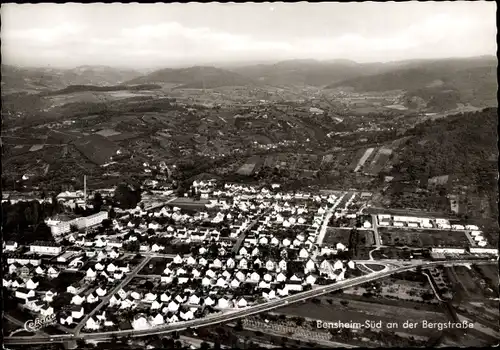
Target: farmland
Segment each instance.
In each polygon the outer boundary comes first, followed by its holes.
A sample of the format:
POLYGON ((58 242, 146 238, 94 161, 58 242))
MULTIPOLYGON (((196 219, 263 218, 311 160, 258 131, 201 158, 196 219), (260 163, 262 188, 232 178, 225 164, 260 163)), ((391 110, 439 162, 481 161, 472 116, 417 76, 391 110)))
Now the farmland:
MULTIPOLYGON (((327 227, 327 231, 323 240, 323 244, 328 246, 335 245, 338 243, 342 243, 343 245, 348 246, 350 234, 352 229, 350 228, 339 228, 327 227)), ((374 235, 373 231, 367 230, 358 230, 359 238, 359 245, 368 247, 375 245, 374 235)))
POLYGON ((463 232, 437 230, 414 230, 390 228, 379 228, 379 232, 383 244, 391 246, 402 246, 425 247, 465 247, 469 246, 469 241, 463 232))

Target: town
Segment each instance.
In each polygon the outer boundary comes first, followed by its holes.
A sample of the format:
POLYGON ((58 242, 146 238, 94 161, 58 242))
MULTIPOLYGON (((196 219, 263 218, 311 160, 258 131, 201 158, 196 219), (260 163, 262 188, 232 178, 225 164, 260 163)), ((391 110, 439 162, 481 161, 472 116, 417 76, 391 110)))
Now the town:
MULTIPOLYGON (((282 191, 279 183, 268 187, 226 183, 210 179, 193 181, 190 192, 196 197, 176 197, 169 190, 158 196, 153 206, 147 208, 142 204, 128 210, 116 208, 65 221, 56 217, 45 219, 54 239, 50 241, 36 241, 24 246, 14 242, 4 242, 3 285, 8 290, 5 299, 13 301, 6 315, 8 321, 21 324, 37 315, 55 318, 48 336, 65 334, 84 338, 91 334, 99 335, 124 332, 166 330, 173 326, 181 330, 183 324, 200 325, 214 317, 230 316, 233 311, 250 309, 275 301, 338 284, 356 277, 387 271, 395 266, 420 262, 497 260, 498 251, 477 225, 457 222, 446 218, 388 214, 370 206, 371 194, 351 191, 325 191, 328 193, 290 192, 282 191)), ((89 201, 85 192, 60 193, 56 199, 69 209, 77 202, 85 207, 89 201)))

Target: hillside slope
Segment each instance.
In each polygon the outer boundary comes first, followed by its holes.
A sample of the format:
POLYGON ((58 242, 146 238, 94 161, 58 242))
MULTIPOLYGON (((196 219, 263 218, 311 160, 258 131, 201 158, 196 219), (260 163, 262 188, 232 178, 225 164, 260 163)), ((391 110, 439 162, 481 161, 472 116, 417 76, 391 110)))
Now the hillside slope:
POLYGON ((359 64, 353 61, 343 60, 317 61, 318 60, 290 60, 279 62, 275 64, 263 64, 240 67, 232 69, 233 71, 263 83, 271 85, 299 85, 324 86, 333 82, 339 81, 369 74, 374 74, 379 72, 384 68, 384 64, 359 64))
POLYGON ((497 106, 496 96, 497 88, 497 58, 488 56, 468 59, 452 59, 432 61, 411 61, 394 64, 391 69, 387 72, 345 80, 328 85, 326 89, 349 87, 358 92, 399 90, 405 90, 408 105, 416 98, 422 99, 427 105, 437 111, 456 108, 458 103, 469 104, 479 107, 497 106))
POLYGON ((6 65, 2 65, 2 90, 8 93, 15 92, 31 92, 62 89, 70 85, 96 85, 101 86, 116 85, 141 75, 139 72, 128 69, 121 69, 104 66, 83 66, 71 69, 43 68, 23 68, 6 65))
POLYGON ((168 83, 179 84, 178 88, 194 88, 198 89, 207 88, 214 88, 228 86, 245 86, 254 84, 255 82, 248 78, 230 71, 213 67, 196 66, 192 67, 179 69, 172 69, 170 68, 158 70, 146 75, 128 81, 127 84, 147 84, 168 83))
POLYGON ((459 114, 432 121, 430 120, 417 125, 414 129, 409 130, 406 136, 413 136, 407 143, 400 155, 399 165, 394 168, 395 175, 404 175, 415 180, 425 176, 436 176, 452 174, 460 174, 465 178, 477 180, 484 174, 488 173, 495 169, 498 153, 497 144, 498 108, 487 108, 481 111, 459 114))

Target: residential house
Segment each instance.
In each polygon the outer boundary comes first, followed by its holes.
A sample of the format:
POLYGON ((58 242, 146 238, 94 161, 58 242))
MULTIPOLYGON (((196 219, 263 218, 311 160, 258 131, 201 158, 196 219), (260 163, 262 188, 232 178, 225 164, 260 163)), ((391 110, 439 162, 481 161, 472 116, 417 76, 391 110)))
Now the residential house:
POLYGON ((87 321, 85 325, 85 328, 91 330, 98 330, 100 327, 100 325, 98 321, 94 320, 93 316, 92 318, 91 316, 87 321))
POLYGON ((260 280, 260 275, 256 272, 255 271, 251 273, 249 277, 249 281, 255 283, 259 282, 260 280))
POLYGON ((50 316, 54 314, 54 310, 53 307, 52 307, 47 304, 45 304, 40 307, 40 314, 45 317, 50 316))
POLYGON ((275 299, 276 297, 276 292, 274 290, 270 289, 265 289, 262 293, 263 298, 265 298, 267 300, 275 299))
POLYGON ((88 268, 90 269, 87 269, 85 278, 89 280, 94 280, 96 278, 97 274, 92 268, 88 268))
POLYGON ((162 308, 163 307, 163 303, 157 302, 159 301, 154 300, 151 304, 150 309, 153 310, 158 310, 162 308))
POLYGON ((248 306, 248 303, 243 297, 238 300, 237 305, 240 308, 244 308, 248 306))
POLYGON ((204 305, 209 306, 213 306, 215 304, 215 300, 209 296, 208 297, 204 299, 204 305))
POLYGON ((235 289, 239 288, 240 284, 240 281, 236 278, 234 278, 230 283, 230 287, 234 289, 235 289))
POLYGON ((229 269, 233 269, 236 265, 236 263, 234 259, 230 258, 226 261, 226 267, 229 269))
POLYGON ((109 304, 111 307, 116 306, 121 304, 122 300, 118 297, 116 295, 112 295, 112 296, 109 301, 109 304))
POLYGON ((200 298, 200 297, 195 294, 193 294, 189 297, 188 302, 188 304, 195 305, 199 305, 201 299, 200 298))
POLYGON ((267 261, 265 266, 268 271, 273 271, 275 268, 275 263, 271 260, 269 260, 267 261))
POLYGON ((240 260, 238 265, 239 269, 244 269, 244 270, 248 269, 248 261, 244 258, 240 260))
POLYGON ((83 304, 82 303, 85 301, 85 297, 83 297, 77 294, 73 296, 70 303, 78 306, 83 304))
POLYGON ((90 293, 87 297, 86 299, 87 303, 92 304, 98 301, 99 299, 98 297, 93 294, 95 293, 90 293))
POLYGON ((172 312, 176 312, 179 308, 179 304, 178 304, 174 301, 172 299, 168 305, 168 310, 172 312))
POLYGON ((26 288, 32 290, 36 290, 38 288, 39 284, 39 282, 32 280, 34 279, 29 279, 26 283, 26 288))
POLYGON ((306 284, 314 285, 317 279, 316 277, 312 275, 308 275, 305 280, 306 284))
POLYGON ((102 297, 104 297, 105 296, 107 292, 106 288, 98 287, 95 291, 97 295, 97 296, 102 297))
POLYGON ((34 290, 30 290, 20 287, 22 288, 18 288, 15 292, 15 297, 19 298, 20 299, 27 300, 27 299, 35 296, 35 294, 34 290))
POLYGON ((71 316, 73 320, 78 320, 83 317, 84 313, 84 308, 81 306, 75 305, 70 308, 71 312, 71 316))
POLYGON ((160 300, 163 302, 167 302, 171 300, 171 295, 166 293, 164 293, 160 296, 160 300))

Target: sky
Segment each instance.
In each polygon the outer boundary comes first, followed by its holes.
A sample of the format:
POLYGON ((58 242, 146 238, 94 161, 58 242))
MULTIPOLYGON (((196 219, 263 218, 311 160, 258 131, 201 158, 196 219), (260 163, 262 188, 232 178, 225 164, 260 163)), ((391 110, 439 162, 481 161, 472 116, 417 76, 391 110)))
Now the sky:
POLYGON ((157 4, 75 4, 3 4, 1 10, 2 59, 4 63, 25 66, 75 67, 82 65, 104 65, 135 68, 152 68, 186 66, 199 64, 276 61, 291 59, 347 59, 359 62, 382 62, 421 58, 439 58, 496 55, 496 1, 415 2, 397 2, 330 3, 265 3, 221 4, 217 3, 157 4))

